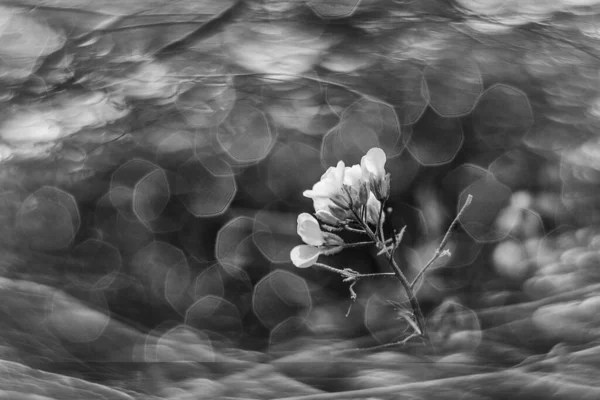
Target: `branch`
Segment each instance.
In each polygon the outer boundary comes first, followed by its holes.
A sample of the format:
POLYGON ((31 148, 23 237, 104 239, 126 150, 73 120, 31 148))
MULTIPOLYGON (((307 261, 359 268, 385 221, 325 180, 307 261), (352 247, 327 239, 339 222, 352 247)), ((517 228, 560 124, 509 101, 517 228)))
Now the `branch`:
POLYGON ((449 240, 450 234, 454 227, 458 222, 460 218, 464 213, 472 201, 473 195, 469 194, 466 199, 465 203, 455 218, 448 229, 445 235, 430 261, 426 264, 418 274, 410 285, 411 288, 413 288, 421 277, 424 275, 427 270, 433 263, 442 253, 442 250, 449 240))
POLYGON ((346 243, 345 243, 342 245, 340 245, 344 248, 352 248, 370 245, 376 244, 375 243, 371 241, 367 241, 365 242, 346 243))
POLYGON ((366 234, 368 233, 361 229, 359 229, 353 228, 347 225, 342 228, 350 232, 362 234, 366 234))
POLYGON ((383 273, 361 274, 350 269, 341 269, 335 268, 318 262, 312 265, 316 267, 322 268, 331 272, 333 272, 343 276, 345 282, 352 281, 358 281, 362 279, 369 278, 377 278, 381 277, 394 278, 396 274, 392 273, 383 273))
POLYGON ((385 200, 381 202, 379 212, 377 223, 377 225, 375 233, 380 235, 381 240, 384 241, 382 221, 382 216, 386 201, 385 200))
POLYGON ((394 255, 396 248, 392 248, 391 252, 388 253, 388 262, 393 269, 398 279, 402 285, 406 292, 409 301, 413 310, 416 320, 417 325, 420 331, 420 335, 427 338, 427 335, 424 316, 421 309, 418 301, 412 289, 411 285, 399 267, 394 258, 394 255))

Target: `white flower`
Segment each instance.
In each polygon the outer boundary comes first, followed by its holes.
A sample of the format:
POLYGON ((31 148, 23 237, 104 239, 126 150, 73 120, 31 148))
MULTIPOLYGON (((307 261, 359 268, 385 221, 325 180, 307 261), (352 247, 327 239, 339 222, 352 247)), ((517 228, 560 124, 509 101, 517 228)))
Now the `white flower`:
POLYGON ((342 220, 352 217, 351 207, 358 208, 365 204, 367 200, 368 188, 362 178, 363 172, 359 164, 350 167, 346 167, 343 161, 340 161, 336 167, 330 167, 322 176, 319 182, 316 183, 311 190, 304 191, 303 196, 313 199, 314 210, 321 221, 331 225, 337 225, 342 220))
POLYGON ((313 186, 312 190, 307 190, 303 192, 304 196, 312 199, 319 198, 331 198, 338 195, 341 191, 343 186, 345 170, 345 166, 343 161, 339 161, 336 167, 331 167, 322 175, 320 180, 313 186))
POLYGON ((378 148, 371 148, 361 159, 361 168, 363 175, 363 180, 368 180, 372 177, 375 179, 383 179, 385 176, 385 172, 386 154, 382 149, 378 148))
POLYGON ((335 253, 341 249, 344 242, 339 236, 328 232, 322 232, 318 222, 313 216, 307 213, 303 213, 298 216, 297 223, 297 231, 299 235, 306 244, 295 246, 290 253, 290 257, 295 266, 302 268, 306 268, 313 265, 321 254, 329 255, 335 253))
POLYGON ((344 171, 344 175, 343 184, 352 187, 357 187, 360 185, 362 176, 362 169, 360 165, 356 164, 351 167, 345 167, 344 171))
POLYGON ((373 148, 368 151, 366 155, 362 157, 361 162, 362 177, 363 181, 368 182, 370 188, 377 199, 381 201, 387 199, 389 195, 389 174, 386 174, 385 168, 386 158, 385 152, 379 148, 373 148))
POLYGON ((315 264, 318 258, 321 254, 321 251, 316 247, 308 245, 298 245, 293 248, 290 253, 290 257, 294 265, 299 268, 307 268, 315 264))
POLYGON ((317 197, 313 198, 313 204, 315 211, 318 216, 320 211, 326 212, 333 215, 331 212, 331 207, 335 205, 334 204, 331 200, 331 199, 324 197, 317 197))
POLYGON ((323 233, 320 228, 318 221, 311 215, 307 213, 303 213, 298 216, 297 221, 297 232, 298 234, 306 244, 313 246, 320 246, 325 243, 325 239, 323 233))

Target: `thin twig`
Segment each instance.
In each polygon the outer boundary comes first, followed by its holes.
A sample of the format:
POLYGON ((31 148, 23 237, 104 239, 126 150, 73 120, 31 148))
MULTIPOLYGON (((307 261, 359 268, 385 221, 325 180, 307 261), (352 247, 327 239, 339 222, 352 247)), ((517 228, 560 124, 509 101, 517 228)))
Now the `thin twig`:
POLYGON ((355 293, 354 289, 353 289, 357 282, 355 281, 349 286, 349 290, 351 295, 351 300, 354 301, 356 300, 357 296, 356 291, 355 293))
POLYGON ((382 273, 364 274, 360 274, 356 277, 359 279, 368 278, 387 277, 395 277, 395 273, 391 272, 387 273, 382 273))
POLYGON ((367 234, 368 233, 361 229, 359 229, 353 228, 349 226, 345 225, 347 226, 344 226, 344 229, 350 232, 363 234, 367 234))
POLYGON ((338 356, 345 355, 349 353, 359 353, 376 351, 396 346, 402 346, 406 345, 409 340, 415 337, 421 337, 417 332, 411 334, 403 340, 383 344, 369 347, 361 348, 345 349, 332 352, 332 354, 338 356))
POLYGON ((312 264, 316 267, 317 267, 342 275, 347 278, 352 276, 352 273, 349 272, 345 270, 341 270, 333 267, 328 266, 328 265, 316 262, 316 263, 312 264))
POLYGON ((379 212, 376 231, 375 233, 380 235, 382 242, 385 242, 383 234, 382 217, 386 201, 385 200, 381 202, 379 212))
POLYGON ((424 315, 423 314, 418 301, 408 280, 402 272, 394 258, 394 255, 396 248, 392 248, 392 250, 388 254, 388 262, 395 272, 398 279, 402 285, 406 292, 409 301, 416 319, 417 325, 419 327, 422 336, 427 337, 427 332, 426 332, 424 315))
POLYGON ((365 242, 346 243, 345 243, 342 245, 340 245, 344 248, 352 248, 370 245, 372 245, 375 243, 371 241, 367 241, 365 242))
POLYGON ((430 261, 424 266, 414 279, 410 286, 412 288, 414 287, 420 278, 424 275, 427 270, 440 255, 443 248, 447 243, 449 239, 451 232, 472 201, 473 195, 469 194, 466 199, 465 203, 455 218, 448 229, 445 235, 430 261))
MULTIPOLYGON (((394 252, 398 245, 394 245, 390 251, 386 251, 387 259, 389 264, 392 268, 397 278, 400 282, 406 293, 417 320, 417 324, 424 336, 426 335, 424 321, 424 317, 413 291, 410 283, 401 270, 394 259, 394 252)), ((354 210, 353 212, 356 218, 374 242, 378 242, 381 247, 386 248, 385 244, 377 239, 376 235, 372 232, 367 223, 360 219, 354 210)))
POLYGON ((351 311, 352 307, 352 306, 354 303, 355 302, 351 302, 349 305, 348 310, 347 308, 347 313, 345 315, 346 319, 348 317, 351 311))
POLYGON ((370 228, 367 223, 364 222, 362 218, 358 215, 356 211, 352 209, 352 213, 353 213, 356 219, 363 228, 364 230, 369 236, 373 242, 378 243, 379 241, 376 236, 370 228))
POLYGON ((386 277, 391 278, 395 277, 395 273, 383 273, 361 274, 349 269, 338 269, 318 262, 312 265, 316 267, 322 268, 331 272, 333 272, 343 276, 345 278, 344 281, 356 281, 367 278, 373 278, 386 277))
POLYGON ((405 225, 398 234, 395 234, 392 238, 388 239, 384 242, 385 247, 380 250, 377 254, 379 256, 395 247, 397 248, 401 243, 404 234, 407 226, 405 225), (391 241, 392 245, 393 246, 388 246, 388 245, 391 241))

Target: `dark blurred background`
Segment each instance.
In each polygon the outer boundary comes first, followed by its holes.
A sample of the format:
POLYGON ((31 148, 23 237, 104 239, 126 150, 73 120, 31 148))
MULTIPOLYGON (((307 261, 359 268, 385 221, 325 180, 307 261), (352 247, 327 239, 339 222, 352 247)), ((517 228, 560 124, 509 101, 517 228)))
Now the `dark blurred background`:
MULTIPOLYGON (((402 302, 405 297, 395 280, 368 280, 354 286, 359 298, 351 302, 347 283, 328 271, 294 268, 288 252, 301 241, 296 232, 297 214, 311 211, 312 201, 302 196, 338 160, 354 165, 372 146, 384 149, 392 179, 386 231, 408 227, 397 257, 402 269, 412 278, 429 259, 469 193, 475 198, 447 243, 453 255, 436 261, 417 291, 441 354, 477 351, 482 363, 514 363, 548 351, 559 342, 581 344, 595 341, 600 325, 596 293, 598 282, 600 150, 597 129, 600 113, 600 10, 596 1, 352 0, 139 1, 7 0, 0 7, 0 236, 2 243, 0 290, 1 357, 17 376, 29 375, 28 367, 77 377, 134 392, 180 399, 160 386, 202 375, 227 374, 233 366, 215 367, 215 357, 255 361, 266 355, 303 349, 322 340, 336 341, 367 337, 370 345, 386 343, 408 336, 386 299, 402 302), (188 360, 213 366, 180 370, 160 363, 188 360)), ((361 272, 390 272, 387 264, 372 251, 348 250, 319 261, 361 272)), ((16 392, 33 391, 9 383, 3 385, 16 392)), ((98 396, 117 396, 93 387, 98 396)))

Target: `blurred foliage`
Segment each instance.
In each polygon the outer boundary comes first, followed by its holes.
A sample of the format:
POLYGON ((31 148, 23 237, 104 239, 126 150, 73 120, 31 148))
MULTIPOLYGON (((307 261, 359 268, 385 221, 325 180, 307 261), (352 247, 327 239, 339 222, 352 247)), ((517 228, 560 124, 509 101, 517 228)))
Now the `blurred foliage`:
MULTIPOLYGON (((407 1, 359 0, 132 1, 6 0, 0 8, 0 233, 3 245, 0 318, 3 371, 0 398, 130 398, 141 393, 175 399, 202 392, 205 398, 233 395, 266 398, 318 393, 322 390, 381 388, 381 399, 389 382, 415 382, 462 374, 446 366, 462 365, 464 375, 481 372, 475 365, 522 367, 468 383, 459 379, 444 392, 434 385, 397 388, 410 396, 432 391, 442 398, 496 397, 487 388, 529 399, 557 393, 555 383, 530 371, 550 369, 565 382, 560 393, 565 398, 599 398, 598 389, 578 376, 597 375, 598 303, 598 287, 600 148, 595 130, 600 118, 600 14, 596 0, 407 1), (358 301, 350 303, 347 285, 326 271, 293 269, 288 251, 300 241, 296 234, 296 214, 310 209, 310 201, 300 194, 340 159, 351 165, 375 145, 386 152, 392 177, 391 214, 385 229, 408 227, 397 259, 408 276, 414 276, 429 257, 468 194, 475 198, 447 243, 452 255, 436 262, 418 288, 434 337, 434 355, 417 346, 406 349, 414 355, 386 352, 388 360, 332 355, 330 351, 401 340, 404 322, 386 300, 405 301, 394 281, 370 280, 357 284, 358 301), (554 346, 561 341, 573 346, 569 363, 554 346), (437 367, 422 367, 414 360, 425 354, 437 367), (80 380, 61 378, 38 369, 79 376, 80 380), (276 361, 261 368, 262 352, 276 361)), ((373 255, 351 250, 327 259, 332 266, 366 272, 386 272, 388 267, 373 255)))

